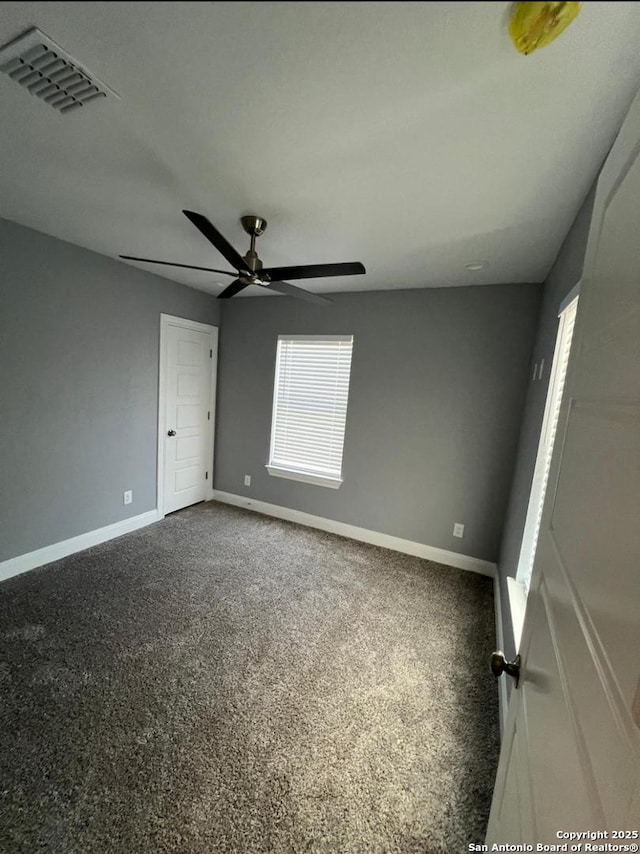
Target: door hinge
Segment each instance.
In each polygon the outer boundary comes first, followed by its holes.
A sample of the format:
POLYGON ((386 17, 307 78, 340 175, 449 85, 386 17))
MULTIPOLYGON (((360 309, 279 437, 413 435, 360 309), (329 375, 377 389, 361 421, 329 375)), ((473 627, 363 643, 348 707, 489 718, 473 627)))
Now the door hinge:
POLYGON ((208 479, 208 470, 205 474, 205 479, 208 479))
POLYGON ((208 411, 208 420, 210 420, 210 415, 211 415, 210 411, 208 411))
POLYGON ((210 349, 210 358, 212 358, 212 349, 210 349))

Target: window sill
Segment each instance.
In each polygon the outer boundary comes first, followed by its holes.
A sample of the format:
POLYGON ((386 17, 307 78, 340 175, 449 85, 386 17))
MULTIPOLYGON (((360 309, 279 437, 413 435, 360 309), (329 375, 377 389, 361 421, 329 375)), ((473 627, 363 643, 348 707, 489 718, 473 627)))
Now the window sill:
POLYGON ((294 480, 301 482, 337 489, 342 485, 342 479, 334 478, 326 476, 288 469, 267 465, 266 467, 269 475, 294 480))
POLYGON ((507 583, 508 597, 516 652, 519 651, 526 607, 527 596, 524 585, 511 577, 507 577, 507 583))

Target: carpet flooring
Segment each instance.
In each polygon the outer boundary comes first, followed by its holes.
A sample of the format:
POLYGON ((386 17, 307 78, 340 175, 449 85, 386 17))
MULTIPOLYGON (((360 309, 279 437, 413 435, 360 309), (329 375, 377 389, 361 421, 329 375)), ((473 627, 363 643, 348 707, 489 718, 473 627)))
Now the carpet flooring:
POLYGON ((495 645, 491 579, 212 502, 177 513, 156 524, 0 584, 0 852, 7 853, 122 854, 256 852, 321 852, 328 854, 461 852, 484 838, 498 752, 497 691, 486 662, 495 645))

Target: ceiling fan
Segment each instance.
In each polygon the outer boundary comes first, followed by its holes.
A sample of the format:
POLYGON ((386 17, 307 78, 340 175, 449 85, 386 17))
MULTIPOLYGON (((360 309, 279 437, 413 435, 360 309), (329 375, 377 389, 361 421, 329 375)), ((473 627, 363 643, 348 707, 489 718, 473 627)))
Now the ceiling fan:
POLYGON ((119 255, 121 259, 147 262, 190 269, 202 270, 236 277, 234 281, 219 294, 218 298, 231 298, 250 285, 257 285, 287 295, 304 299, 315 303, 332 302, 329 298, 312 293, 282 280, 287 279, 301 279, 365 274, 366 270, 361 262, 353 262, 264 268, 255 248, 256 238, 263 234, 267 226, 267 220, 255 215, 242 216, 240 221, 244 229, 251 237, 250 249, 244 256, 240 255, 206 217, 193 211, 183 210, 184 214, 235 269, 236 273, 210 268, 125 255, 119 255))

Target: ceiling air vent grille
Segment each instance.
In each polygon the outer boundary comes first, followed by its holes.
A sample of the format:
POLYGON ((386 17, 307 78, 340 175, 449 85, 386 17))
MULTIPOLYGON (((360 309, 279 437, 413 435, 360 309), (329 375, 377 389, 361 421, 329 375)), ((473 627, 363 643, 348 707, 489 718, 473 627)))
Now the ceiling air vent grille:
POLYGON ((33 28, 0 49, 0 70, 22 86, 33 95, 60 112, 65 113, 78 109, 90 103, 96 103, 110 96, 120 98, 112 89, 92 75, 40 30, 33 28))

